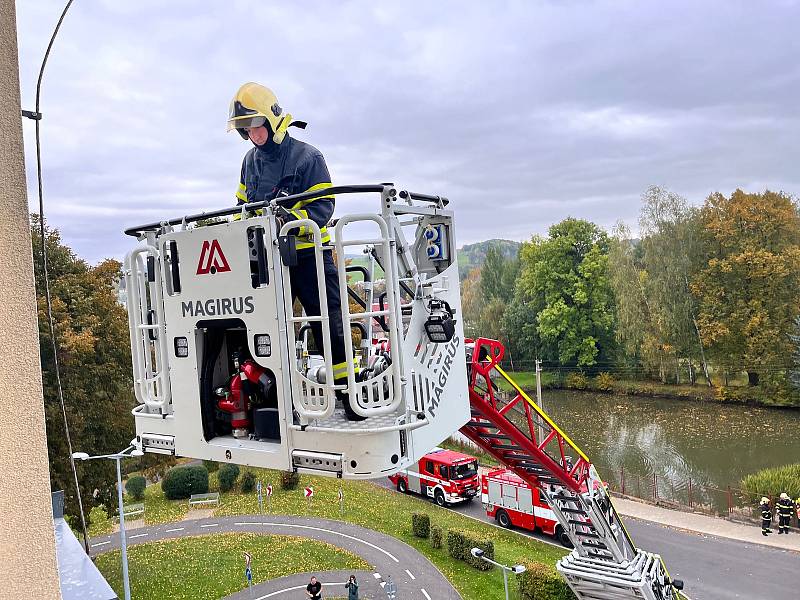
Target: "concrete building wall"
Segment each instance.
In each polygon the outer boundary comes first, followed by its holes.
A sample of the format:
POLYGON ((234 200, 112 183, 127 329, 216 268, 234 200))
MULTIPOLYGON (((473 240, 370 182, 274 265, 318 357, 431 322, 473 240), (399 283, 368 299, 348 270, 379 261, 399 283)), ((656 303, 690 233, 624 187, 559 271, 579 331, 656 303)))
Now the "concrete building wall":
POLYGON ((39 350, 37 318, 21 124, 15 0, 0 0, 0 347, 0 398, 4 399, 0 419, 0 599, 61 599, 51 504, 39 350))

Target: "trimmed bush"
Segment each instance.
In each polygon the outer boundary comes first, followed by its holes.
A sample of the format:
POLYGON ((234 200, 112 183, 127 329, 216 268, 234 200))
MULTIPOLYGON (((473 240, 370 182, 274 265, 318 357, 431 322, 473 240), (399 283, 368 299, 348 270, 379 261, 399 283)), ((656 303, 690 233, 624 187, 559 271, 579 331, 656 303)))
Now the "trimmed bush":
POLYGON ((424 513, 412 513, 412 532, 414 536, 421 538, 428 538, 430 534, 430 518, 428 514, 424 513))
POLYGON ((240 473, 239 465, 226 463, 221 466, 218 472, 219 492, 228 492, 233 488, 240 473))
POLYGON ((161 483, 162 489, 166 498, 171 500, 180 499, 187 499, 193 494, 201 494, 208 493, 209 486, 207 469, 201 465, 195 465, 191 466, 184 466, 171 469, 166 473, 161 483))
POLYGON ((146 479, 140 475, 129 477, 125 485, 125 490, 130 497, 136 500, 143 500, 146 486, 146 479))
POLYGON ((246 471, 242 477, 240 486, 243 493, 250 493, 254 491, 256 482, 255 475, 250 471, 246 471))
POLYGON ((298 473, 289 471, 282 471, 281 474, 280 485, 282 490, 294 490, 298 487, 300 479, 300 475, 298 473))
POLYGON ((449 555, 455 559, 464 561, 479 570, 486 571, 491 569, 493 565, 471 555, 471 548, 479 548, 484 551, 484 556, 490 559, 494 559, 494 546, 492 540, 486 538, 480 539, 472 533, 467 531, 456 529, 448 529, 447 534, 447 543, 449 555))
POLYGON ((431 525, 430 530, 430 536, 431 544, 433 548, 442 548, 442 543, 443 539, 442 528, 437 525, 431 525))
POLYGON ((538 562, 523 562, 526 568, 525 572, 517 576, 521 600, 539 600, 545 598, 549 600, 575 600, 575 596, 567 584, 552 567, 538 562))
POLYGON ((217 471, 220 467, 220 463, 210 460, 203 460, 202 462, 203 464, 206 468, 209 473, 212 473, 217 471))

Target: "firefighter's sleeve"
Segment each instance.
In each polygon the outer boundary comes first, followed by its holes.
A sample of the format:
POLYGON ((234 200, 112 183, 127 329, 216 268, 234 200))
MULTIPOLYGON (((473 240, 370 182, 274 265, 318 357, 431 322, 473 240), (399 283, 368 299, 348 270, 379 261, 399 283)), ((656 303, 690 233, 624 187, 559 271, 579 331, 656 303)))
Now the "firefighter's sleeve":
MULTIPOLYGON (((247 191, 244 178, 244 160, 243 162, 240 174, 240 179, 237 190, 235 196, 237 200, 237 205, 245 204, 247 201, 247 191)), ((233 216, 233 220, 240 220, 242 214, 238 213, 233 216)))
MULTIPOLYGON (((297 219, 312 219, 323 231, 323 242, 328 237, 324 229, 334 213, 335 201, 333 194, 308 200, 301 200, 291 207, 290 213, 297 219)), ((324 159, 321 153, 317 151, 311 154, 308 160, 302 165, 298 174, 300 178, 299 193, 311 192, 332 187, 330 175, 324 159)), ((306 227, 300 227, 297 235, 306 235, 310 233, 306 227)))

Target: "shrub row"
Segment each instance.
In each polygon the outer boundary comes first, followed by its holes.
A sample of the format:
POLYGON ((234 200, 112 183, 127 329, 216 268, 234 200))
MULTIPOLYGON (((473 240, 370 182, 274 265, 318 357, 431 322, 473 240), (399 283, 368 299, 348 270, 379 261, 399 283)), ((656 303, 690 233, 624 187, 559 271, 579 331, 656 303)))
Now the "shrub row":
POLYGON ((146 486, 146 479, 140 475, 129 477, 125 485, 125 491, 133 500, 143 500, 146 486))
POLYGON ((483 550, 485 558, 494 559, 494 543, 489 539, 476 537, 473 533, 467 531, 455 529, 448 529, 447 534, 447 547, 449 555, 455 559, 464 561, 479 570, 486 571, 492 568, 491 564, 479 558, 472 556, 471 549, 476 548, 483 550))
POLYGON ((421 538, 428 538, 430 533, 430 518, 428 514, 424 513, 412 513, 412 532, 414 536, 421 538))
POLYGON ((442 548, 443 542, 443 537, 442 528, 437 525, 431 525, 430 530, 430 535, 431 543, 432 547, 437 549, 442 548))
POLYGON ((219 488, 220 492, 228 492, 232 490, 240 473, 239 465, 226 463, 219 468, 218 475, 219 488))
POLYGON ((168 471, 161 482, 162 489, 166 498, 171 500, 188 498, 193 494, 199 494, 208 493, 209 485, 208 471, 205 466, 199 465, 176 467, 168 471))
POLYGON ((525 572, 517 576, 521 600, 539 600, 543 599, 554 600, 575 600, 575 596, 564 580, 550 567, 541 563, 529 561, 523 563, 526 568, 525 572))
POLYGON ((282 490, 293 490, 297 488, 299 484, 300 479, 300 475, 298 473, 289 471, 282 471, 281 476, 280 485, 282 490))

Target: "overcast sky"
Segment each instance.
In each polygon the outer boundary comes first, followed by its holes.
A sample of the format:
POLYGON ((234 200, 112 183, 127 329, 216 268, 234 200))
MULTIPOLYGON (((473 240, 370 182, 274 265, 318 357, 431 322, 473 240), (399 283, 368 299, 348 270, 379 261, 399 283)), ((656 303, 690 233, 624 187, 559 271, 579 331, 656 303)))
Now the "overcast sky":
MULTIPOLYGON (((796 1, 631 2, 335 2, 74 0, 48 64, 42 93, 44 181, 47 217, 79 255, 93 263, 109 255, 120 259, 133 243, 121 233, 124 227, 232 204, 242 158, 249 143, 224 130, 230 98, 241 83, 252 80, 273 87, 285 109, 310 125, 306 131, 289 130, 324 152, 335 184, 395 181, 404 188, 449 196, 457 213, 458 245, 498 237, 523 240, 567 216, 589 219, 609 228, 620 218, 635 226, 641 192, 650 184, 664 185, 699 204, 710 191, 778 189, 800 195, 800 3, 796 1)), ((17 3, 23 107, 32 109, 39 63, 64 1, 26 0, 17 3)), ((33 122, 25 121, 30 206, 35 204, 33 122)))

